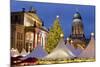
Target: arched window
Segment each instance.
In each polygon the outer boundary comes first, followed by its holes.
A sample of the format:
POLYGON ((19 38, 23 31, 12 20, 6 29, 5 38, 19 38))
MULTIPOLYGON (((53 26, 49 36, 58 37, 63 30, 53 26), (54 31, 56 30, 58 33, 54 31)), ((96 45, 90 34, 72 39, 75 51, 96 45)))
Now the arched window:
POLYGON ((32 32, 27 32, 25 36, 25 40, 29 41, 33 41, 34 37, 34 33, 32 32))
POLYGON ((28 49, 29 46, 31 50, 33 48, 34 40, 34 33, 32 32, 26 32, 25 37, 25 43, 28 51, 29 47, 28 49))

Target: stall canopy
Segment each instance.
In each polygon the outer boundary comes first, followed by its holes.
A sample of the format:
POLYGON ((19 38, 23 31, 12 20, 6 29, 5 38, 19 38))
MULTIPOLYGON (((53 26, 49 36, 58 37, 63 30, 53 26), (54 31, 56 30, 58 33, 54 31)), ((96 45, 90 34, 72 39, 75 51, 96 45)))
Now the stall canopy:
POLYGON ((66 47, 63 37, 59 42, 55 49, 49 54, 42 59, 63 59, 72 58, 76 56, 66 47))

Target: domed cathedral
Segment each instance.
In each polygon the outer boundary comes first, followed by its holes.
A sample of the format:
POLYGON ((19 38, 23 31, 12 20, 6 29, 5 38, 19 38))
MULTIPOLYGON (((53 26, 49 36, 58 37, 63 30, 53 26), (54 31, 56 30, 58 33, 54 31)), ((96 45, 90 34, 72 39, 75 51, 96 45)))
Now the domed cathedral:
POLYGON ((72 32, 70 36, 71 40, 72 43, 73 41, 73 45, 77 48, 79 46, 83 47, 83 49, 86 45, 86 39, 84 33, 84 27, 82 22, 82 18, 79 12, 76 12, 73 17, 72 28, 72 32))
POLYGON ((30 10, 25 10, 25 8, 22 9, 22 11, 12 12, 11 13, 11 48, 14 48, 19 50, 20 53, 23 48, 28 52, 31 52, 33 49, 37 47, 37 45, 41 45, 44 49, 45 48, 46 42, 48 31, 43 25, 44 25, 42 20, 41 20, 37 14, 35 9, 34 9, 32 6, 30 10))

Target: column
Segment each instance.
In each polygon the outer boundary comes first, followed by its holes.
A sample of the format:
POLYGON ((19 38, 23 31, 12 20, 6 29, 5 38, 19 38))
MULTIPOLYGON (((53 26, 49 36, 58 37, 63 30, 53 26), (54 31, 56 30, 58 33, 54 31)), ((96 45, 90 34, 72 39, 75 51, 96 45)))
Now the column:
POLYGON ((35 49, 37 46, 37 33, 35 33, 35 49))

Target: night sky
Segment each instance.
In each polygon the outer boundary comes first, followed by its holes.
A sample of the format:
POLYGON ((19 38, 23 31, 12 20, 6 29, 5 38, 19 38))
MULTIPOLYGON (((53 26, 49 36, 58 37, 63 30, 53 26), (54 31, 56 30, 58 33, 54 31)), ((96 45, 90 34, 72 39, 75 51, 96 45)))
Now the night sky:
POLYGON ((55 3, 57 4, 52 3, 48 3, 32 2, 26 2, 22 1, 21 3, 21 1, 17 1, 11 0, 11 11, 21 11, 23 7, 24 8, 27 10, 29 10, 31 6, 38 11, 37 12, 37 13, 39 17, 43 20, 44 24, 44 25, 46 28, 50 28, 52 26, 55 19, 57 15, 61 16, 59 17, 61 26, 63 30, 65 38, 66 37, 67 37, 69 36, 71 32, 72 20, 73 16, 76 12, 77 11, 80 13, 83 21, 85 35, 88 39, 90 37, 90 33, 93 32, 95 32, 95 8, 94 6, 90 6, 86 5, 88 6, 84 5, 86 6, 80 5, 64 4, 59 4, 55 3))

